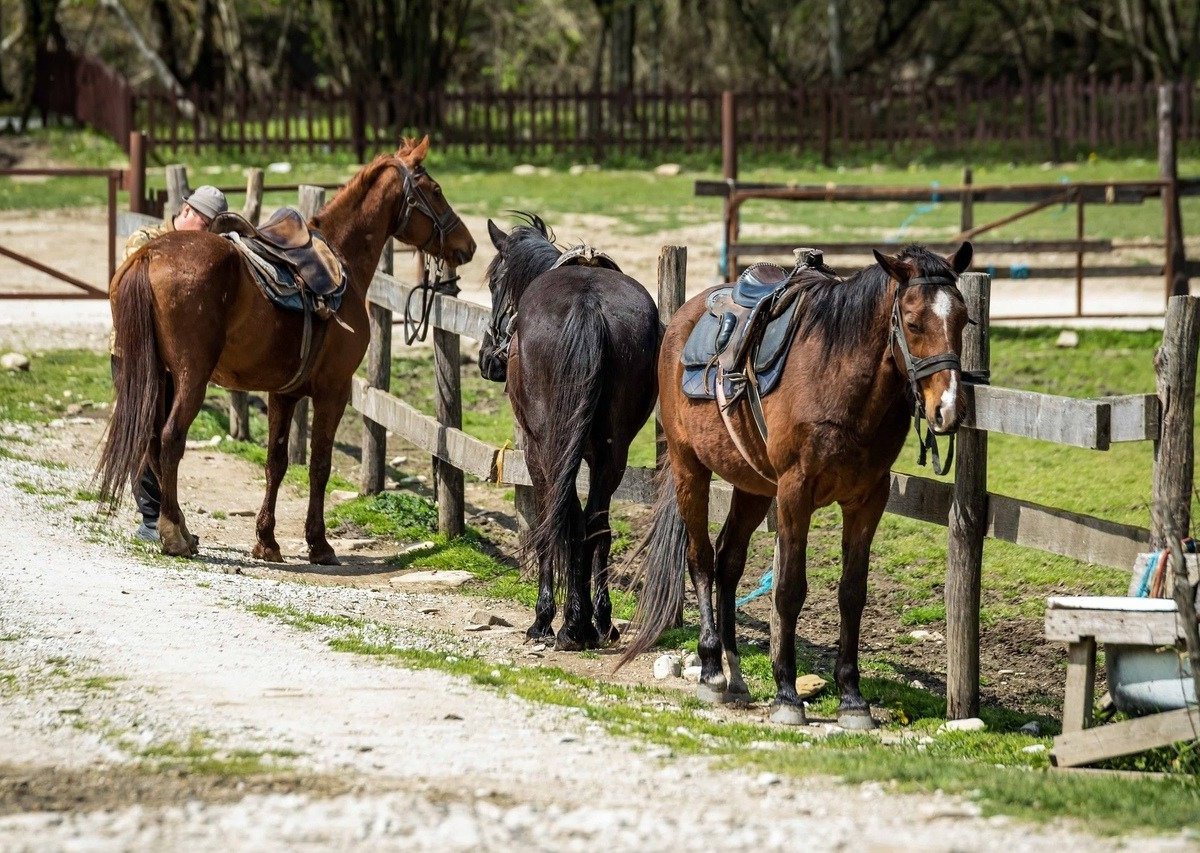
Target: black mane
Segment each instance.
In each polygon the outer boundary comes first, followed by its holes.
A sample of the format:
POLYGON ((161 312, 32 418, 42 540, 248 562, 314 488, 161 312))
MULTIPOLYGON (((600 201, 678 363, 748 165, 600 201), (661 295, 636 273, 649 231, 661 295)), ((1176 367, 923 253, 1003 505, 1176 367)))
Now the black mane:
MULTIPOLYGON (((818 277, 807 287, 803 317, 799 327, 799 337, 804 338, 820 334, 822 345, 822 359, 843 355, 868 344, 876 311, 887 292, 890 275, 876 262, 844 280, 818 277)), ((953 272, 945 258, 915 243, 904 248, 898 256, 915 267, 918 275, 953 272)), ((928 289, 936 286, 922 285, 928 289)))
POLYGON ((516 226, 509 233, 502 252, 493 258, 486 271, 486 277, 493 296, 493 304, 497 305, 509 294, 516 300, 531 281, 549 269, 563 252, 554 244, 555 235, 539 216, 522 212, 515 212, 527 222, 516 226))

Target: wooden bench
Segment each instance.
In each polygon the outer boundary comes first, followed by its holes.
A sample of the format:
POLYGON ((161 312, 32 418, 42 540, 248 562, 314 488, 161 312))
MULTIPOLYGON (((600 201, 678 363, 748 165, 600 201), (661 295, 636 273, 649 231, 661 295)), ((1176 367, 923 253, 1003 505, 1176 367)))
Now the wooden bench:
POLYGON ((1055 739, 1050 761, 1057 767, 1080 767, 1110 758, 1132 754, 1182 741, 1195 739, 1200 731, 1200 709, 1192 708, 1162 712, 1129 720, 1092 727, 1097 643, 1181 648, 1184 642, 1183 626, 1173 600, 1123 597, 1053 597, 1048 599, 1045 620, 1045 633, 1047 640, 1068 643, 1068 661, 1063 716, 1063 733, 1055 739))

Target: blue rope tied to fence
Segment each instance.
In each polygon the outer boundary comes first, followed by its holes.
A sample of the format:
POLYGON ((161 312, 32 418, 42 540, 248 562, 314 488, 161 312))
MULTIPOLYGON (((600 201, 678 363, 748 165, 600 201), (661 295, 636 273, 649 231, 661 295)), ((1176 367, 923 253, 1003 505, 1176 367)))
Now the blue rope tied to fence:
POLYGON ((930 202, 918 204, 914 210, 901 222, 895 233, 887 242, 896 243, 900 242, 907 228, 917 219, 937 209, 940 205, 941 199, 939 190, 941 184, 936 180, 931 182, 931 197, 930 202))
POLYGON ((739 608, 750 602, 771 592, 773 587, 773 570, 769 569, 761 578, 758 587, 740 598, 736 599, 735 604, 739 608))

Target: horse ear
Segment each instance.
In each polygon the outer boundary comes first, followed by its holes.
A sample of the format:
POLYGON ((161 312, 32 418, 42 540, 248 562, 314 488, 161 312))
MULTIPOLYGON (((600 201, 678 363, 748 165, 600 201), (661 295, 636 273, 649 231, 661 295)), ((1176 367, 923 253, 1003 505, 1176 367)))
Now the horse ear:
POLYGON ((889 275, 903 286, 911 276, 913 271, 908 264, 896 258, 884 254, 876 250, 872 250, 875 258, 878 263, 889 275))
POLYGON ((497 251, 503 251, 503 247, 508 237, 490 218, 487 223, 489 235, 497 251))
POLYGON ((947 261, 954 271, 956 275, 962 273, 969 268, 973 257, 973 246, 969 241, 965 241, 956 251, 954 254, 946 258, 947 261))
POLYGON ((415 145, 410 154, 414 166, 421 164, 427 155, 430 145, 430 139, 427 133, 420 142, 415 145))

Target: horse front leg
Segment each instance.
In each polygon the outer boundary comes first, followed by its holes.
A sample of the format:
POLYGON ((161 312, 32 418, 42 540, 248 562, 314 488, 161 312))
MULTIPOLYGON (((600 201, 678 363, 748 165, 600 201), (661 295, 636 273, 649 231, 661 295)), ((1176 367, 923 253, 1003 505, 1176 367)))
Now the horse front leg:
MULTIPOLYGON (((556 613, 556 605, 554 591, 554 570, 551 562, 546 555, 535 554, 527 541, 521 544, 530 553, 538 565, 538 580, 539 592, 535 607, 535 620, 525 633, 528 641, 554 641, 552 623, 556 613)), ((534 525, 541 524, 547 510, 545 496, 548 491, 548 484, 536 466, 530 466, 529 471, 533 484, 535 500, 535 514, 534 525)), ((526 451, 526 459, 532 458, 532 449, 527 444, 526 451)))
POLYGON ((677 504, 687 532, 687 564, 697 601, 700 620, 698 652, 701 662, 701 672, 697 695, 702 701, 721 702, 728 685, 721 659, 721 642, 716 626, 713 607, 714 551, 708 528, 709 497, 712 472, 689 453, 671 453, 671 463, 675 478, 677 504))
POLYGON ((332 450, 336 431, 349 398, 348 392, 313 398, 313 419, 310 449, 309 486, 309 500, 305 532, 310 563, 322 565, 340 565, 339 561, 327 538, 324 512, 325 492, 331 471, 332 450))
POLYGON ((178 468, 184 452, 188 430, 203 404, 206 390, 206 381, 187 374, 176 379, 174 396, 159 436, 158 476, 160 481, 161 499, 158 529, 162 553, 171 556, 191 557, 199 553, 196 541, 187 528, 178 499, 178 468))
POLYGON ((861 619, 866 600, 870 547, 888 498, 890 477, 885 476, 864 502, 857 504, 842 504, 843 536, 842 540, 843 570, 839 585, 840 637, 835 676, 840 695, 838 722, 843 728, 859 730, 874 729, 876 725, 871 716, 869 704, 860 693, 859 648, 861 619))
POLYGON ((806 568, 806 550, 813 506, 811 492, 802 475, 786 473, 779 481, 778 501, 780 557, 776 571, 771 619, 771 649, 772 669, 777 688, 774 711, 771 716, 772 721, 787 725, 803 725, 807 722, 803 704, 796 690, 796 624, 808 591, 806 568))
POLYGON ((266 488, 262 505, 256 520, 256 542, 251 555, 257 559, 272 562, 284 562, 275 535, 275 512, 278 491, 288 466, 288 429, 299 398, 271 393, 268 399, 268 439, 266 467, 266 488))

